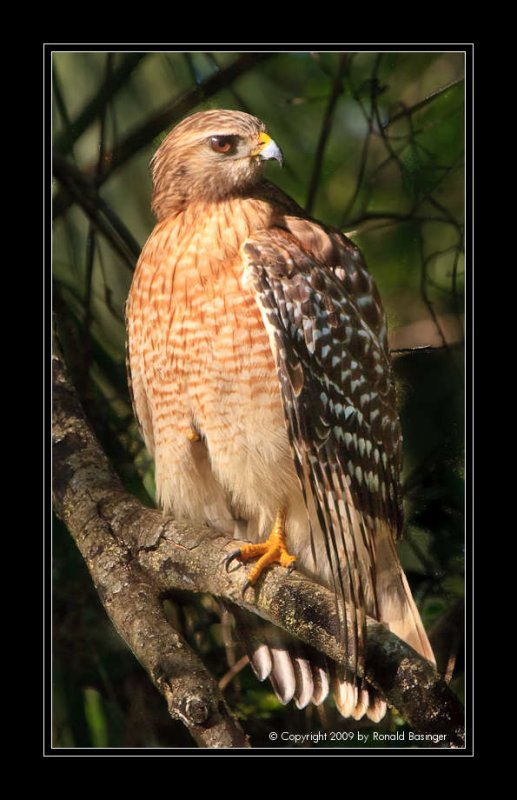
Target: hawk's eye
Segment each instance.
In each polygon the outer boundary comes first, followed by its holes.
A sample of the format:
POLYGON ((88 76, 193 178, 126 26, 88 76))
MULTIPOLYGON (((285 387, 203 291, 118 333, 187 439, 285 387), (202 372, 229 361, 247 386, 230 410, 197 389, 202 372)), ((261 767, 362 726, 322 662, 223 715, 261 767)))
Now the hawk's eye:
POLYGON ((233 136, 213 136, 210 140, 211 148, 216 152, 225 154, 229 154, 235 150, 236 140, 237 137, 233 136))

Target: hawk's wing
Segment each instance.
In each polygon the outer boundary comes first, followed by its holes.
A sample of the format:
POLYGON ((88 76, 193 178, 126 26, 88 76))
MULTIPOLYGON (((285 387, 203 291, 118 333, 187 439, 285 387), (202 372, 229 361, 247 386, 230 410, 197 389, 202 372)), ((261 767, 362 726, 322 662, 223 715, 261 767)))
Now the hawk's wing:
POLYGON ((278 371, 288 432, 308 512, 313 503, 325 538, 325 547, 342 613, 346 616, 345 601, 352 610, 353 620, 342 619, 347 648, 362 654, 366 611, 376 616, 374 531, 380 521, 395 533, 400 529, 399 484, 401 437, 387 343, 385 317, 373 282, 356 247, 340 234, 326 231, 323 227, 306 219, 285 217, 286 229, 275 228, 252 235, 243 245, 246 277, 253 287, 269 336, 278 371))

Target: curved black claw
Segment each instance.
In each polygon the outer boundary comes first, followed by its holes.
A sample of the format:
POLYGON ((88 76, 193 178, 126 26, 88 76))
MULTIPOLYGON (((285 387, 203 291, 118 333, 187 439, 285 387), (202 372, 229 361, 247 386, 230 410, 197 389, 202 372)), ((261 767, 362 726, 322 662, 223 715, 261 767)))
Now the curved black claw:
MULTIPOLYGON (((226 568, 227 573, 231 563, 240 557, 241 552, 240 548, 233 551, 222 560, 226 568)), ((240 563, 239 566, 243 566, 240 563)))
POLYGON ((297 565, 296 561, 294 561, 287 567, 288 574, 290 574, 297 569, 297 565))
POLYGON ((249 580, 246 580, 243 585, 241 593, 241 597, 244 598, 245 593, 248 588, 252 585, 249 580))

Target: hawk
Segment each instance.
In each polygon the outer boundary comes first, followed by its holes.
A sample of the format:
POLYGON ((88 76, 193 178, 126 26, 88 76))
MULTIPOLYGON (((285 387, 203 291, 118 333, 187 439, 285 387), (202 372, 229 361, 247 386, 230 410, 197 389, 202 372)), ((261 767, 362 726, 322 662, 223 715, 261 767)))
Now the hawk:
POLYGON ((312 219, 296 202, 263 178, 263 166, 270 158, 282 162, 282 153, 258 117, 232 110, 212 110, 188 116, 167 135, 151 161, 154 186, 152 207, 158 221, 140 255, 127 303, 128 363, 134 409, 146 446, 154 458, 158 504, 177 518, 211 526, 249 543, 229 555, 228 562, 256 560, 243 590, 256 583, 265 568, 276 563, 291 570, 295 565, 335 593, 345 647, 354 667, 346 671, 252 614, 236 612, 251 664, 259 680, 269 679, 282 704, 294 699, 298 708, 321 703, 332 690, 340 713, 380 721, 387 705, 362 678, 366 614, 381 621, 430 661, 434 656, 394 546, 402 526, 400 478, 402 442, 387 337, 386 319, 377 289, 358 248, 338 230, 312 219))

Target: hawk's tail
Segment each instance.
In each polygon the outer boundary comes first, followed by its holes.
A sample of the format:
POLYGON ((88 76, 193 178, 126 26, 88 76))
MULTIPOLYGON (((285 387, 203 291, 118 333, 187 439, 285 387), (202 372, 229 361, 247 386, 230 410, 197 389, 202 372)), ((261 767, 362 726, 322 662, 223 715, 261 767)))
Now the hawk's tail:
POLYGON ((341 668, 310 647, 301 643, 282 630, 241 609, 235 608, 232 612, 235 617, 240 640, 243 642, 253 670, 260 681, 269 680, 278 699, 284 706, 292 700, 300 710, 312 703, 317 706, 324 702, 332 690, 339 711, 344 716, 360 719, 366 714, 373 722, 380 722, 386 711, 386 704, 374 690, 364 682, 351 682, 341 677, 341 668))
POLYGON ((326 658, 308 646, 303 644, 272 624, 264 621, 254 615, 236 608, 231 610, 235 617, 239 639, 243 643, 249 658, 251 666, 260 682, 268 678, 279 701, 284 705, 293 700, 299 709, 305 708, 311 702, 319 706, 329 695, 330 683, 329 671, 326 658))
MULTIPOLYGON (((375 591, 377 608, 376 613, 377 618, 388 626, 390 630, 425 658, 435 664, 435 658, 405 575, 398 557, 391 529, 387 522, 377 521, 373 539, 375 554, 375 591)), ((346 677, 335 664, 334 670, 333 687, 336 704, 342 715, 358 719, 366 713, 372 721, 377 722, 383 718, 386 712, 386 703, 375 690, 365 684, 346 677)))
MULTIPOLYGON (((292 699, 300 710, 312 702, 317 706, 324 701, 332 689, 338 710, 345 717, 362 718, 365 714, 374 722, 379 722, 386 714, 386 703, 371 686, 365 682, 346 675, 338 665, 326 659, 312 648, 299 642, 284 631, 241 609, 234 609, 239 636, 245 647, 252 667, 259 680, 269 679, 280 702, 287 705, 292 699)), ((435 658, 406 578, 399 561, 391 531, 387 523, 378 523, 375 537, 375 582, 378 618, 419 653, 434 664, 435 658)))
POLYGON ((422 656, 435 664, 435 658, 412 594, 398 557, 390 528, 387 523, 379 523, 376 531, 375 542, 375 556, 376 596, 378 608, 378 618, 388 626, 391 631, 406 642, 422 656))

